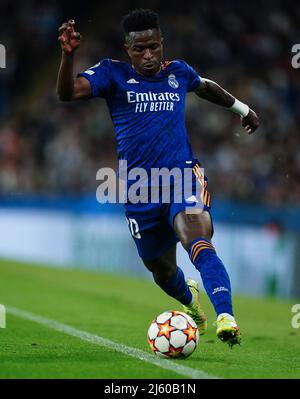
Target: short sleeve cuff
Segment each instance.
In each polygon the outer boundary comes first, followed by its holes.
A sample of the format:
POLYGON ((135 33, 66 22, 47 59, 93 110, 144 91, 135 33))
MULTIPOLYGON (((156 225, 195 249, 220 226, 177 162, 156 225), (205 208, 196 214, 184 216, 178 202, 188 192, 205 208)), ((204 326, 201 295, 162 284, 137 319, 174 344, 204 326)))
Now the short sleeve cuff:
MULTIPOLYGON (((97 97, 98 95, 94 81, 91 77, 91 75, 87 72, 82 72, 77 74, 77 77, 82 77, 86 78, 89 82, 91 87, 93 97, 97 97)), ((93 72, 92 70, 91 72, 93 72)))
POLYGON ((201 79, 199 75, 197 77, 196 76, 194 80, 193 78, 193 80, 190 84, 189 89, 189 91, 193 91, 200 85, 201 79))

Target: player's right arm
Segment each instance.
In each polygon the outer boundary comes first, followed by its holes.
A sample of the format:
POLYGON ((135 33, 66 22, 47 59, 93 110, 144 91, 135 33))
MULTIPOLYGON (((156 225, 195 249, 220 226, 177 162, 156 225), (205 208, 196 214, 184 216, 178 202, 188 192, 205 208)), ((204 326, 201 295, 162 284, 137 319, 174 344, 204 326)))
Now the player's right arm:
POLYGON ((59 35, 58 40, 61 46, 62 52, 61 62, 58 74, 57 83, 57 92, 58 96, 61 101, 68 101, 82 99, 89 99, 92 95, 92 91, 91 86, 88 80, 82 76, 74 78, 73 75, 74 55, 76 50, 80 44, 81 37, 80 33, 76 32, 74 28, 75 22, 74 20, 69 20, 68 22, 63 24, 59 29, 59 35))

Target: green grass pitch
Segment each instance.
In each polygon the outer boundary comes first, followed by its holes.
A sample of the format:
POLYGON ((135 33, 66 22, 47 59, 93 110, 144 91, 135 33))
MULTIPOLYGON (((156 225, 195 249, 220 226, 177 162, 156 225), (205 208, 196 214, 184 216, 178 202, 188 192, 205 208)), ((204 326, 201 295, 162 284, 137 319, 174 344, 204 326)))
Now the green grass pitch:
MULTIPOLYGON (((165 310, 173 309, 181 310, 181 306, 162 292, 154 283, 140 279, 71 269, 56 269, 29 265, 3 260, 0 264, 0 303, 9 306, 24 310, 54 320, 131 347, 138 348, 150 353, 146 337, 147 330, 154 317, 165 310)), ((205 293, 202 293, 202 301, 208 316, 208 333, 200 339, 199 346, 190 358, 182 360, 168 360, 188 367, 200 370, 220 378, 300 378, 299 354, 300 350, 300 329, 293 329, 291 325, 291 306, 298 301, 285 302, 268 299, 253 299, 241 297, 234 297, 235 313, 242 332, 243 340, 242 345, 231 350, 224 344, 217 340, 214 327, 215 315, 205 293)), ((8 311, 5 329, 0 329, 0 378, 181 378, 187 378, 176 373, 94 344, 79 339, 34 322, 12 315, 8 311)))

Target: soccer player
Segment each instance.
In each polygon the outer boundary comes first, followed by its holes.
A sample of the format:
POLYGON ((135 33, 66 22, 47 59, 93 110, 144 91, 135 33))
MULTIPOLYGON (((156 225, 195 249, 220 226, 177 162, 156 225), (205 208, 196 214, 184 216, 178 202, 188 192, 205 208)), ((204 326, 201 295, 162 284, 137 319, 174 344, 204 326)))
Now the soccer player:
MULTIPOLYGON (((187 92, 194 92, 197 96, 224 107, 240 115, 242 125, 248 134, 253 133, 260 124, 256 113, 213 81, 199 76, 197 72, 183 60, 163 61, 163 39, 157 14, 151 10, 135 9, 123 18, 123 25, 125 36, 125 47, 131 63, 107 59, 102 60, 74 78, 73 73, 74 54, 80 44, 81 36, 75 29, 75 21, 71 20, 63 24, 59 29, 59 40, 62 50, 62 57, 57 80, 57 92, 60 100, 65 101, 101 97, 106 100, 114 126, 119 160, 127 160, 128 171, 141 167, 148 171, 152 168, 180 168, 193 168, 193 180, 191 184, 193 189, 201 177, 201 169, 198 161, 194 159, 185 127, 184 117, 185 99, 187 92)), ((230 280, 225 268, 212 243, 213 227, 210 211, 210 195, 206 189, 207 181, 205 176, 202 195, 203 207, 202 212, 186 213, 187 202, 153 203, 134 203, 129 200, 125 205, 125 211, 131 233, 136 244, 139 254, 147 268, 152 272, 154 280, 166 293, 179 301, 183 306, 184 311, 197 322, 200 334, 204 334, 207 327, 206 316, 200 304, 198 282, 191 280, 185 281, 184 273, 176 263, 176 245, 179 240, 188 253, 193 264, 200 273, 204 286, 217 315, 217 336, 231 347, 240 343, 241 335, 233 314, 230 280)), ((193 202, 199 202, 195 196, 193 202)))

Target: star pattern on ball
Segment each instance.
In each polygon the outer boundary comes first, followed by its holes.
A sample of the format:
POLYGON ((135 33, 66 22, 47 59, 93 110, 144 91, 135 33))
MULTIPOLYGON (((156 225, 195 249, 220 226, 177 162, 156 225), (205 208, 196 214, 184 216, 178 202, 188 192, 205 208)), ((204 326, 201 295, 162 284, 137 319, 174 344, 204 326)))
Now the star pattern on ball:
POLYGON ((177 358, 181 356, 179 355, 182 355, 182 352, 183 348, 182 347, 178 348, 174 348, 171 344, 169 347, 169 352, 165 353, 165 355, 172 358, 173 357, 177 358))
POLYGON ((196 338, 197 328, 191 327, 193 326, 189 324, 187 329, 183 330, 183 331, 187 336, 187 342, 193 341, 192 340, 196 342, 196 338))
POLYGON ((158 337, 164 336, 168 339, 170 339, 170 333, 175 330, 177 329, 173 327, 170 324, 170 319, 163 323, 158 323, 159 330, 158 337))

